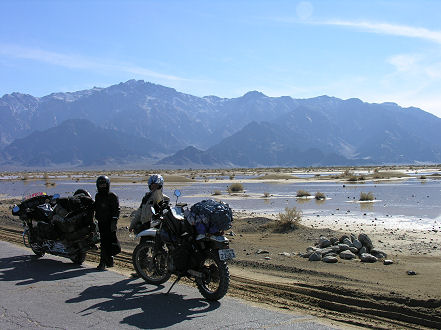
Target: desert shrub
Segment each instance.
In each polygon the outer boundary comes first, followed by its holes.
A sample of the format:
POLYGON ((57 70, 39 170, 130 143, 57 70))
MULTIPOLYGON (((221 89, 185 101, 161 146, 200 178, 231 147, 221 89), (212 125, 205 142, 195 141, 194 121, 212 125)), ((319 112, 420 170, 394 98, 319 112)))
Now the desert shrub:
POLYGON ((311 195, 310 193, 304 190, 298 190, 296 196, 297 197, 307 197, 311 195))
POLYGON ((240 183, 234 183, 230 185, 227 189, 227 190, 229 193, 240 192, 244 191, 244 188, 242 184, 240 183))
POLYGON ((325 194, 321 192, 317 192, 315 195, 315 199, 318 200, 322 200, 326 199, 326 198, 325 194))
POLYGON ((234 180, 235 176, 234 174, 230 175, 229 178, 230 180, 234 180))
POLYGON ((212 195, 222 195, 222 192, 219 190, 215 190, 212 195))
POLYGON ((361 192, 360 195, 360 197, 359 201, 373 201, 375 198, 372 192, 367 193, 361 192))
POLYGON ((284 232, 292 230, 298 228, 301 221, 302 215, 302 210, 297 210, 296 206, 292 208, 286 207, 284 213, 278 213, 279 221, 276 222, 275 227, 275 231, 280 232, 284 232))
POLYGON ((268 192, 264 192, 264 197, 266 198, 270 197, 270 193, 268 192))
POLYGON ((358 179, 358 177, 354 175, 351 175, 347 180, 351 182, 356 182, 358 179))
POLYGON ((322 176, 320 175, 322 174, 318 174, 318 173, 313 176, 318 177, 322 176))
POLYGON ((422 176, 421 174, 420 179, 425 180, 423 179, 427 179, 427 177, 423 175, 422 176))

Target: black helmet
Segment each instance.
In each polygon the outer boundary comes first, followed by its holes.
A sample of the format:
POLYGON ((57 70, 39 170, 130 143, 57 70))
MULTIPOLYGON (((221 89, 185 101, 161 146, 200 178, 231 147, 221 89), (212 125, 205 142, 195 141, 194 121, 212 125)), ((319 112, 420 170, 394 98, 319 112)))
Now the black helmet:
POLYGON ((98 177, 96 183, 97 189, 99 193, 105 193, 109 192, 110 186, 110 180, 107 176, 103 175, 98 177))

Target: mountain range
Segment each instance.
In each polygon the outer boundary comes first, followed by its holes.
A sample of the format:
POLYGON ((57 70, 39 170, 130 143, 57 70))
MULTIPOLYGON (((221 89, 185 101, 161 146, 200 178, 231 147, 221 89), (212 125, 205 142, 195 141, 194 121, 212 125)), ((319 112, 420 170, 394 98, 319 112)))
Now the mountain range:
POLYGON ((106 164, 124 164, 129 167, 134 163, 167 167, 210 167, 305 166, 418 163, 441 163, 441 119, 416 107, 403 108, 394 103, 371 104, 354 98, 346 100, 325 96, 306 99, 295 99, 287 96, 269 97, 257 91, 251 91, 238 98, 222 98, 214 96, 199 97, 178 92, 174 89, 142 81, 130 80, 107 88, 95 88, 71 93, 55 93, 40 98, 20 93, 7 94, 0 98, 0 165, 5 166, 53 166, 59 164, 70 166, 98 166, 106 164))

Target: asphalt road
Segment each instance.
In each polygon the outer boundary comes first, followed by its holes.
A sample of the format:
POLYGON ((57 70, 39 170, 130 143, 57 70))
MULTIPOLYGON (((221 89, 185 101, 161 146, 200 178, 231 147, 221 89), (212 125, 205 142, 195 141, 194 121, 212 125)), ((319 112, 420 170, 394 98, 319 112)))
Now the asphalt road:
POLYGON ((226 297, 219 302, 210 303, 203 299, 195 288, 177 284, 169 294, 165 294, 171 283, 166 283, 162 286, 149 285, 139 279, 134 279, 112 271, 99 272, 91 265, 76 266, 67 259, 48 255, 40 259, 36 258, 30 250, 0 240, 0 329, 75 329, 96 328, 111 329, 142 328, 155 329, 160 328, 183 329, 259 329, 263 328, 280 329, 334 329, 316 318, 306 315, 279 312, 249 305, 240 300, 226 297))

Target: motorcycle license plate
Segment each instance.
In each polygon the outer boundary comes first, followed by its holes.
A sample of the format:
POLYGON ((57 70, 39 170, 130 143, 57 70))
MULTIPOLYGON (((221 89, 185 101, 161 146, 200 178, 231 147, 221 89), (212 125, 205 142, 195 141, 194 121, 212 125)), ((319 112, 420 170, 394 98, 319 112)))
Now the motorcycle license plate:
POLYGON ((235 254, 234 249, 220 249, 222 250, 218 250, 219 256, 221 261, 222 260, 227 260, 235 258, 235 254))

